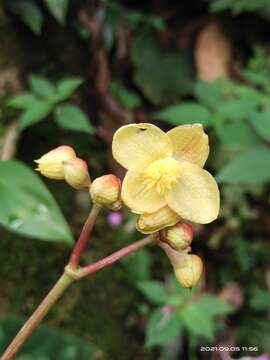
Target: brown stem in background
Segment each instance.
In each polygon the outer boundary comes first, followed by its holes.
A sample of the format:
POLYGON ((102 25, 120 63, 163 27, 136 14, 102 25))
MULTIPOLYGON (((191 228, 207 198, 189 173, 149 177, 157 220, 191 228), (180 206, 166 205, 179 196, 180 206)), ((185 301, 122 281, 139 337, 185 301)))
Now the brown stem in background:
MULTIPOLYGON (((89 0, 79 13, 79 22, 90 32, 89 43, 89 50, 91 61, 89 67, 89 71, 91 86, 91 90, 90 95, 95 106, 99 124, 97 128, 99 136, 106 142, 108 150, 111 147, 113 135, 118 128, 124 125, 134 122, 134 113, 121 106, 110 93, 111 71, 107 52, 104 45, 103 36, 103 26, 102 19, 96 14, 100 2, 92 0, 89 0)), ((112 157, 110 150, 106 154, 108 164, 112 171, 122 178, 122 170, 112 157)))
POLYGON ((7 128, 2 140, 1 153, 1 157, 0 155, 1 160, 9 160, 13 158, 16 152, 17 147, 17 143, 19 136, 19 124, 18 120, 14 120, 7 128))
POLYGON ((113 98, 109 92, 109 88, 111 80, 111 73, 107 54, 103 42, 103 26, 102 21, 95 13, 95 8, 92 3, 92 6, 82 8, 79 14, 79 19, 81 23, 90 33, 89 47, 91 52, 91 59, 93 66, 93 74, 95 78, 95 91, 101 112, 104 112, 112 118, 116 123, 116 127, 133 122, 133 116, 132 112, 124 108, 113 98))

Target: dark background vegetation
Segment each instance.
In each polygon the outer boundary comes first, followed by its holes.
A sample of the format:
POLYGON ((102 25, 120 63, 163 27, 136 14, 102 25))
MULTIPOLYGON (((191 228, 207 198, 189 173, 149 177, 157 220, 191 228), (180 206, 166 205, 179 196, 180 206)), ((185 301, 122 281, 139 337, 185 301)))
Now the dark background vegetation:
MULTIPOLYGON (((237 347, 232 357, 257 356, 269 352, 270 325, 269 321, 270 285, 269 251, 270 109, 270 0, 243 0, 181 1, 147 0, 143 1, 7 0, 0 3, 0 134, 1 138, 0 189, 0 268, 1 280, 0 303, 0 347, 2 351, 18 327, 18 321, 29 316, 57 279, 69 257, 72 239, 77 237, 90 207, 89 195, 84 192, 75 192, 64 183, 42 180, 56 200, 70 228, 70 232, 56 204, 32 170, 34 160, 60 144, 69 144, 88 162, 92 179, 110 171, 122 177, 122 171, 113 160, 111 154, 111 141, 114 131, 122 125, 134 122, 152 122, 166 130, 174 126, 187 123, 202 123, 210 137, 211 155, 206 165, 219 181, 221 192, 221 212, 218 220, 207 226, 194 226, 196 235, 192 247, 205 261, 205 275, 199 287, 191 291, 183 290, 174 283, 170 263, 159 249, 148 248, 79 284, 75 284, 53 309, 45 321, 46 326, 36 333, 18 358, 23 360, 116 359, 132 360, 139 359, 225 359, 227 347, 237 347), (226 351, 202 351, 201 346, 220 346, 226 351)), ((85 261, 90 262, 139 238, 135 228, 135 218, 124 208, 119 215, 122 223, 118 228, 108 217, 110 211, 104 211, 98 221, 85 261)))

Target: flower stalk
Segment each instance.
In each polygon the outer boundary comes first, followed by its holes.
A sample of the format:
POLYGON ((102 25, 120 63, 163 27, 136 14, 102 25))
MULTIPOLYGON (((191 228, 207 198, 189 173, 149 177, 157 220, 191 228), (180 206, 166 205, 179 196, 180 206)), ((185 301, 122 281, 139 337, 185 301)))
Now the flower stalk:
POLYGON ((14 359, 17 353, 26 341, 42 321, 52 307, 74 280, 73 278, 64 273, 59 279, 51 290, 35 311, 32 315, 27 321, 10 344, 2 356, 0 360, 10 360, 14 359))
POLYGON ((120 259, 129 255, 135 252, 141 248, 151 243, 155 240, 154 236, 149 236, 141 240, 135 242, 125 247, 98 261, 94 263, 81 268, 80 273, 81 273, 81 277, 86 277, 102 269, 111 265, 120 259))
MULTIPOLYGON (((84 267, 73 267, 70 262, 65 269, 65 272, 57 282, 49 293, 18 333, 6 350, 4 354, 2 355, 1 360, 12 360, 27 340, 42 321, 52 307, 65 291, 74 281, 91 275, 111 265, 115 262, 135 252, 141 248, 155 241, 155 237, 151 235, 143 239, 138 241, 119 250, 104 258, 84 267)), ((88 237, 83 236, 81 241, 75 253, 77 257, 72 257, 77 261, 81 256, 86 245, 86 237, 88 240, 88 237)), ((88 231, 90 228, 91 220, 86 227, 88 231)), ((93 218, 89 216, 88 220, 93 218)))
POLYGON ((88 242, 91 235, 92 230, 94 226, 99 213, 101 209, 102 208, 98 205, 94 204, 90 213, 84 225, 78 240, 73 250, 69 263, 70 267, 76 268, 78 265, 80 261, 88 242))

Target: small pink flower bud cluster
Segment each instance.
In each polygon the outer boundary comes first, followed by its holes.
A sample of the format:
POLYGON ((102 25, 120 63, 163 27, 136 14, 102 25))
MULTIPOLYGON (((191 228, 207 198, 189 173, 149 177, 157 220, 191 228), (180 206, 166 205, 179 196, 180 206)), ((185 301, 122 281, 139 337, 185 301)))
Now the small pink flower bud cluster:
POLYGON ((172 264, 176 278, 181 285, 185 288, 193 288, 198 282, 202 274, 203 270, 203 262, 199 256, 192 254, 187 254, 190 250, 190 245, 193 239, 193 230, 191 225, 184 223, 179 223, 175 225, 165 229, 161 232, 163 243, 161 246, 165 251, 172 264))
POLYGON ((114 175, 110 174, 95 179, 91 185, 91 181, 87 165, 85 161, 77 157, 73 148, 66 145, 62 145, 48 152, 39 159, 34 161, 38 164, 37 170, 45 177, 56 180, 64 180, 72 187, 78 190, 81 189, 88 189, 93 202, 98 205, 107 207, 113 210, 119 210, 121 206, 120 194, 121 192, 121 180, 114 175))

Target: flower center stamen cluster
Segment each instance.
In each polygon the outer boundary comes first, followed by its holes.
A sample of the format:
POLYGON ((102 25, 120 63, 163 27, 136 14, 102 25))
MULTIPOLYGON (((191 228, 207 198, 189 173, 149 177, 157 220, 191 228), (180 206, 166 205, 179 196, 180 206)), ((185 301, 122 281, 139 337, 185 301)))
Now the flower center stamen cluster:
POLYGON ((163 195, 166 191, 171 189, 173 185, 177 182, 180 176, 180 171, 181 167, 180 163, 171 157, 169 157, 159 160, 157 160, 150 164, 144 172, 144 181, 148 188, 155 187, 159 195, 163 195))

